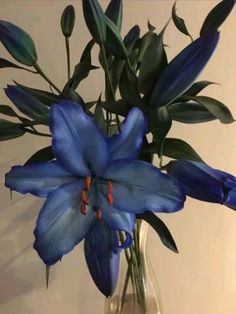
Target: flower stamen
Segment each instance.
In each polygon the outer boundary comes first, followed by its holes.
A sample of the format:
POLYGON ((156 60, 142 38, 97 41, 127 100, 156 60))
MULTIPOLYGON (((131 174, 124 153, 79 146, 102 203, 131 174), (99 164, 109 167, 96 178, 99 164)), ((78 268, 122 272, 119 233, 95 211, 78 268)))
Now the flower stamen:
POLYGON ((108 185, 107 200, 109 205, 112 206, 113 204, 113 197, 112 192, 113 194, 113 190, 112 181, 111 183, 109 180, 108 185))
POLYGON ((102 213, 101 209, 98 209, 96 212, 96 218, 99 220, 103 219, 102 218, 102 213))
POLYGON ((92 180, 90 176, 87 176, 85 179, 85 190, 89 192, 90 191, 91 185, 92 180))

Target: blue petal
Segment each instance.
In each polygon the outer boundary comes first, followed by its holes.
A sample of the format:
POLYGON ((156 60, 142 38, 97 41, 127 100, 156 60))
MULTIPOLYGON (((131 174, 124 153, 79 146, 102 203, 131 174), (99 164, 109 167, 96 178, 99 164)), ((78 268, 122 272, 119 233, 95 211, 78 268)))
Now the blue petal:
POLYGON ((35 232, 34 230, 35 238, 34 247, 46 265, 51 265, 57 262, 65 254, 72 250, 85 236, 95 221, 95 212, 88 207, 86 215, 82 215, 80 211, 80 192, 84 187, 84 183, 79 181, 62 186, 50 194, 48 198, 40 212, 36 225, 35 232))
POLYGON ((205 164, 199 162, 195 162, 186 160, 181 160, 179 161, 175 161, 170 163, 167 170, 169 174, 175 177, 180 182, 188 196, 204 201, 218 203, 223 203, 224 199, 224 183, 227 178, 231 178, 232 176, 222 171, 211 168, 205 164))
MULTIPOLYGON (((185 195, 175 179, 159 171, 159 169, 145 162, 141 161, 119 160, 112 162, 103 177, 112 182, 113 188, 113 197, 114 201, 113 206, 120 210, 133 213, 141 213, 147 210, 162 212, 174 212, 181 209, 185 200, 185 195)), ((106 196, 107 190, 107 185, 104 183, 100 183, 100 190, 103 195, 106 196)))
POLYGON ((49 115, 49 111, 48 107, 32 96, 22 89, 20 86, 8 85, 8 86, 5 90, 5 92, 7 96, 14 104, 17 108, 17 109, 31 118, 37 120, 41 121, 48 124, 49 115))
POLYGON ((75 102, 69 101, 63 101, 60 103, 52 106, 50 117, 50 127, 53 138, 52 144, 56 158, 60 161, 63 166, 71 172, 80 176, 87 176, 91 175, 91 171, 98 176, 103 172, 107 165, 109 160, 108 144, 103 136, 94 122, 89 116, 85 114, 81 106, 75 102))
POLYGON ((117 233, 109 229, 103 221, 97 221, 89 233, 85 236, 84 248, 85 256, 89 271, 98 289, 107 297, 111 296, 116 288, 119 269, 119 252, 114 252, 113 247, 118 245, 118 238, 117 233))
POLYGON ((61 167, 59 163, 53 161, 46 163, 32 164, 25 166, 14 166, 9 173, 6 174, 5 185, 12 190, 15 190, 23 194, 28 193, 41 197, 47 197, 48 194, 60 186, 64 184, 75 180, 76 178, 62 167, 61 167))
POLYGON ((157 82, 150 99, 150 105, 154 107, 164 105, 169 103, 185 92, 193 83, 204 68, 212 55, 215 49, 219 39, 219 33, 215 32, 202 36, 193 42, 177 55, 169 64, 165 69, 157 82))
POLYGON ((224 205, 225 205, 232 209, 236 210, 236 182, 234 182, 234 188, 232 189, 228 192, 227 197, 224 203, 224 205))
POLYGON ((122 159, 135 159, 137 156, 141 147, 143 139, 146 129, 146 120, 142 112, 137 108, 133 108, 129 113, 125 120, 122 124, 121 129, 121 133, 110 138, 109 143, 110 141, 110 148, 111 160, 122 159))

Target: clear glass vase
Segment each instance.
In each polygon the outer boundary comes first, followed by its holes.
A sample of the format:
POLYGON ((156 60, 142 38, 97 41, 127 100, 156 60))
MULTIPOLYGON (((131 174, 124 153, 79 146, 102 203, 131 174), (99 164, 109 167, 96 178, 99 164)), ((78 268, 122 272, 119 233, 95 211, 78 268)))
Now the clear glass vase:
POLYGON ((138 221, 133 236, 133 245, 130 249, 123 252, 121 257, 120 266, 119 278, 117 287, 112 297, 105 300, 105 314, 162 314, 162 311, 159 292, 157 282, 151 264, 148 252, 147 244, 148 232, 148 223, 138 221))

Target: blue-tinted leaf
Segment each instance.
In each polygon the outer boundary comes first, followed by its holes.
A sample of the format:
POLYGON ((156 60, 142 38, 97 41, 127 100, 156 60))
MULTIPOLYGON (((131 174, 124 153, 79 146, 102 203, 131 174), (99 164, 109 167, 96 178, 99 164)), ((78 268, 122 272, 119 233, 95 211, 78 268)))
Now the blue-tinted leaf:
POLYGON ((52 93, 46 91, 33 88, 28 87, 14 81, 14 83, 26 92, 39 101, 44 104, 50 106, 53 104, 58 102, 60 98, 59 96, 52 93))
POLYGON ((101 96, 100 96, 97 102, 94 112, 94 117, 101 131, 105 134, 106 134, 107 128, 106 121, 104 117, 103 109, 101 100, 101 96))
POLYGON ((193 41, 192 37, 188 31, 184 20, 177 15, 176 10, 176 2, 175 2, 172 9, 172 18, 175 25, 178 30, 184 34, 190 37, 192 41, 193 41))
POLYGON ((205 35, 205 34, 217 31, 220 26, 221 26, 228 16, 232 10, 235 4, 235 0, 223 0, 214 7, 207 16, 202 26, 200 33, 201 36, 205 35))
POLYGON ((97 0, 83 0, 83 12, 86 24, 94 40, 98 43, 104 43, 106 39, 106 27, 105 16, 99 3, 97 0))
POLYGON ((5 92, 7 96, 13 103, 17 108, 17 109, 31 118, 37 121, 39 121, 46 124, 48 123, 49 111, 48 107, 37 99, 21 88, 20 86, 8 85, 8 86, 5 90, 5 92))
POLYGON ((18 69, 22 69, 27 71, 31 71, 26 68, 20 66, 12 62, 2 58, 0 58, 0 68, 9 68, 7 67, 18 69))
POLYGON ((23 64, 30 66, 34 65, 37 61, 37 55, 34 43, 30 35, 23 30, 17 26, 7 21, 0 20, 0 39, 2 43, 14 59, 23 64))
POLYGON ((208 34, 199 38, 189 45, 174 58, 165 69, 157 82, 151 95, 150 104, 152 107, 161 106, 169 103, 181 95, 190 87, 201 72, 204 68, 212 55, 215 49, 219 39, 219 33, 211 33, 213 34, 208 34))
POLYGON ((176 253, 178 253, 178 250, 175 242, 169 230, 162 220, 158 217, 152 212, 151 211, 147 211, 142 214, 138 215, 137 216, 138 219, 142 219, 146 221, 157 233, 159 236, 161 241, 165 246, 171 250, 176 253))
POLYGON ((61 17, 61 28, 62 32, 65 37, 70 37, 72 33, 74 27, 75 21, 75 11, 73 6, 72 5, 68 5, 64 10, 61 17))
POLYGON ((121 0, 111 0, 107 7, 106 11, 105 12, 106 16, 115 23, 119 30, 121 30, 123 14, 123 1, 121 0))
POLYGON ((187 102, 174 103, 168 106, 168 109, 172 119, 179 122, 186 123, 194 124, 195 123, 202 123, 218 119, 207 109, 202 104, 195 102, 191 101, 189 102, 185 101, 187 102))

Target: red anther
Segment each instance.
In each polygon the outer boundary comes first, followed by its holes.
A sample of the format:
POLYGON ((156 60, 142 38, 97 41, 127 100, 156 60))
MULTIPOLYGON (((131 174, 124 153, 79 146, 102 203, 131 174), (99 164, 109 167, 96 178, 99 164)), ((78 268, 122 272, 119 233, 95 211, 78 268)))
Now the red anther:
POLYGON ((85 192, 84 190, 80 192, 82 193, 80 194, 82 202, 87 205, 88 205, 88 202, 86 190, 85 192))
POLYGON ((92 181, 90 176, 87 176, 85 179, 85 187, 86 191, 90 191, 91 185, 91 181, 92 181))
POLYGON ((113 193, 113 189, 112 182, 109 181, 108 184, 108 194, 112 194, 113 193))
POLYGON ((80 211, 82 215, 86 215, 86 207, 84 202, 82 200, 81 204, 80 211))
POLYGON ((109 205, 112 206, 113 204, 113 195, 110 193, 108 193, 107 196, 107 200, 109 205))
POLYGON ((102 218, 102 213, 101 209, 98 209, 96 212, 96 218, 99 220, 103 219, 102 218))

